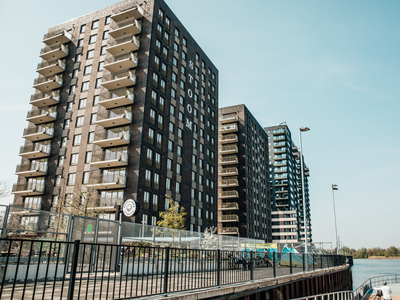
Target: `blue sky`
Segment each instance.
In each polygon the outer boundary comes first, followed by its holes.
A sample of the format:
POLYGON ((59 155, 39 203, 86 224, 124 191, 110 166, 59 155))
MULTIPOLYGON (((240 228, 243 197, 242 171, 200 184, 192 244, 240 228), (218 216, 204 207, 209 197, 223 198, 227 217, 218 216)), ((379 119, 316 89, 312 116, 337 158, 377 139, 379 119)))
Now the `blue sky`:
MULTIPOLYGON (((219 91, 220 107, 244 103, 263 127, 286 122, 291 130, 293 140, 298 144, 298 127, 309 126, 312 130, 303 134, 303 150, 310 173, 311 212, 313 236, 315 242, 335 242, 331 183, 338 184, 340 190, 335 193, 338 234, 345 245, 356 248, 380 246, 386 248, 393 245, 400 248, 400 235, 397 230, 400 208, 400 141, 399 137, 400 87, 400 1, 279 1, 261 0, 239 1, 235 0, 199 1, 165 0, 219 70, 219 91)), ((37 75, 36 71, 43 35, 49 27, 115 3, 109 0, 85 1, 69 0, 67 6, 48 0, 14 2, 0 0, 0 25, 3 29, 1 53, 3 70, 0 74, 0 125, 2 136, 0 180, 6 180, 11 184, 16 182, 15 167, 20 161, 18 150, 23 144, 22 133, 27 124, 25 120, 30 95, 34 92, 32 84, 37 75)), ((1 201, 6 204, 12 201, 10 197, 1 201)))

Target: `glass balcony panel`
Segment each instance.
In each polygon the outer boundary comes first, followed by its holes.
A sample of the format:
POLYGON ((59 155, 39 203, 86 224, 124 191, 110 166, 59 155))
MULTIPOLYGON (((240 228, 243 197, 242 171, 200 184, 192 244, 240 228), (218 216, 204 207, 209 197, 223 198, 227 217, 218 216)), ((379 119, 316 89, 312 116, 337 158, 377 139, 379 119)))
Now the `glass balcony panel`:
POLYGON ((63 44, 67 43, 71 41, 73 37, 71 33, 63 30, 62 31, 58 31, 49 33, 44 35, 43 42, 44 43, 49 46, 56 44, 63 44))
POLYGON ((61 88, 63 80, 63 78, 62 74, 57 74, 59 75, 55 75, 48 77, 39 76, 39 78, 35 79, 33 87, 34 88, 42 92, 44 92, 52 90, 61 88))
POLYGON ((123 54, 129 52, 137 51, 139 49, 140 45, 139 39, 135 36, 126 36, 115 39, 110 39, 107 44, 107 49, 106 49, 110 54, 115 56, 123 54))
POLYGON ((219 198, 238 198, 239 196, 239 195, 238 191, 233 190, 231 191, 223 191, 219 194, 219 198))
POLYGON ((238 120, 238 116, 235 114, 230 114, 226 115, 223 115, 219 118, 219 122, 223 124, 228 123, 234 122, 238 120))
POLYGON ((96 124, 98 124, 105 128, 124 125, 130 124, 132 120, 132 116, 131 107, 120 107, 101 112, 99 112, 97 118, 96 124))
POLYGON ((57 116, 56 106, 52 106, 54 107, 49 107, 35 108, 28 112, 26 120, 32 123, 36 124, 40 124, 45 123, 54 122, 57 116))
POLYGON ((134 18, 130 18, 113 24, 110 29, 109 34, 109 35, 115 39, 123 36, 130 35, 136 35, 140 33, 142 28, 140 20, 134 18))
POLYGON ((122 71, 113 73, 105 74, 104 73, 101 85, 105 88, 109 90, 112 90, 121 88, 135 85, 136 83, 136 74, 135 70, 126 70, 122 71))
POLYGON ((64 72, 66 65, 65 60, 55 60, 50 62, 46 61, 42 61, 44 62, 38 64, 37 71, 40 74, 45 77, 51 76, 59 73, 64 72))
POLYGON ((60 59, 65 57, 67 56, 69 52, 68 45, 58 44, 53 45, 44 47, 41 51, 40 57, 46 61, 52 61, 56 59, 60 59))
POLYGON ((37 125, 33 127, 30 127, 25 129, 23 134, 23 138, 33 141, 39 141, 49 139, 53 137, 54 131, 52 124, 49 124, 52 126, 46 126, 44 124, 40 125, 37 125))
POLYGON ((220 141, 221 144, 236 143, 238 142, 238 138, 236 134, 231 134, 227 135, 223 135, 220 141))
POLYGON ((110 72, 113 73, 125 70, 130 69, 136 68, 138 62, 137 55, 138 54, 134 53, 130 52, 130 53, 123 54, 121 55, 108 57, 105 59, 105 63, 104 68, 110 72))
POLYGON ((238 130, 238 128, 236 124, 231 124, 229 125, 225 125, 220 127, 220 130, 219 128, 220 133, 228 133, 237 132, 238 130))
POLYGON ((222 176, 225 176, 238 175, 238 168, 234 167, 235 168, 224 168, 218 173, 222 176))
POLYGON ((33 105, 37 107, 43 107, 55 105, 59 103, 60 96, 59 95, 59 90, 53 90, 51 91, 45 92, 41 92, 39 91, 31 96, 30 103, 32 105, 33 105))
POLYGON ((15 174, 20 176, 27 177, 32 177, 43 176, 47 174, 48 165, 47 160, 34 160, 27 164, 19 165, 18 164, 16 170, 15 174))
POLYGON ((123 126, 125 127, 121 127, 96 131, 94 141, 93 143, 101 147, 111 147, 124 145, 128 145, 130 140, 129 127, 127 126, 123 126))
POLYGON ((132 18, 136 18, 138 19, 144 16, 144 11, 142 7, 138 6, 135 7, 121 12, 120 12, 111 16, 111 19, 115 21, 113 22, 120 22, 124 20, 132 18))
POLYGON ((130 105, 132 104, 134 99, 133 88, 122 88, 118 89, 109 91, 106 91, 100 94, 100 98, 99 105, 100 105, 108 109, 109 109, 122 106, 130 105))

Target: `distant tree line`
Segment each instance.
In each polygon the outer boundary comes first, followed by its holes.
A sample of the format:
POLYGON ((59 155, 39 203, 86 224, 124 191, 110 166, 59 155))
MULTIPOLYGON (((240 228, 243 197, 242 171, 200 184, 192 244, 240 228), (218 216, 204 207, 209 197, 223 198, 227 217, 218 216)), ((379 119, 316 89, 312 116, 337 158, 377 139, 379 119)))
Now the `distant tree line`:
POLYGON ((371 249, 363 248, 357 250, 352 248, 344 247, 343 246, 343 251, 344 249, 346 255, 350 255, 354 258, 368 258, 372 256, 391 257, 399 257, 400 259, 400 248, 396 248, 395 246, 392 246, 386 249, 378 247, 370 248, 371 249))

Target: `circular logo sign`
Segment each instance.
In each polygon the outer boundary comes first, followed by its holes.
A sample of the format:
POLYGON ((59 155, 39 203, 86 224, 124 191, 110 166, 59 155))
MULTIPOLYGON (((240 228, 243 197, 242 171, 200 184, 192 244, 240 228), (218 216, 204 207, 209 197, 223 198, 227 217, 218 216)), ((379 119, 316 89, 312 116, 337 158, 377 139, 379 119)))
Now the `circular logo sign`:
POLYGON ((138 201, 131 199, 129 199, 125 201, 123 207, 123 212, 125 216, 130 217, 138 214, 140 208, 139 203, 138 201))

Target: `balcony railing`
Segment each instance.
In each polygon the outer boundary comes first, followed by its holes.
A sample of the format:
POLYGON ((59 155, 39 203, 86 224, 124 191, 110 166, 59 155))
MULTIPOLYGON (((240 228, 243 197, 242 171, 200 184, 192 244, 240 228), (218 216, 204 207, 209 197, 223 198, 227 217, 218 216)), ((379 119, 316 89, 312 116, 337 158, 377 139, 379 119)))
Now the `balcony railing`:
POLYGON ((102 208, 108 207, 109 208, 113 207, 114 208, 117 204, 122 205, 123 203, 123 199, 121 199, 115 198, 115 199, 107 197, 101 197, 99 201, 99 206, 102 208))
POLYGON ((48 61, 52 61, 56 59, 60 59, 65 57, 67 56, 69 52, 68 45, 58 44, 54 44, 56 45, 47 46, 41 49, 41 52, 40 57, 45 60, 48 61))
POLYGON ((279 128, 281 129, 274 129, 272 132, 273 135, 278 135, 286 132, 285 131, 283 128, 279 128))
POLYGON ((276 153, 281 153, 286 152, 286 147, 282 147, 280 148, 274 148, 273 152, 276 153))
POLYGON ((110 17, 116 22, 119 22, 125 20, 129 18, 136 18, 138 19, 144 16, 144 11, 142 7, 138 6, 135 7, 115 14, 110 17))
POLYGON ((42 107, 54 105, 59 103, 60 96, 59 95, 59 90, 52 90, 54 91, 42 92, 38 92, 32 95, 30 99, 30 104, 35 106, 38 107, 42 107))
POLYGON ((223 123, 228 123, 237 121, 238 120, 238 116, 235 114, 229 114, 227 115, 222 115, 219 119, 220 123, 225 124, 223 123))
POLYGON ((239 184, 238 179, 225 179, 227 180, 222 180, 220 185, 221 187, 232 186, 238 186, 239 184))
POLYGON ((102 153, 94 154, 92 157, 91 165, 93 165, 99 168, 121 167, 127 165, 127 151, 125 150, 123 151, 103 151, 102 153))
POLYGON ((227 176, 231 175, 238 174, 238 168, 234 167, 235 168, 223 168, 220 172, 219 174, 222 176, 227 176))
POLYGON ((220 219, 221 222, 238 222, 239 220, 239 219, 238 215, 222 215, 220 219))
POLYGON ((60 88, 62 86, 63 78, 62 74, 57 74, 59 75, 55 75, 48 77, 38 76, 40 77, 36 79, 35 78, 33 87, 43 92, 51 90, 60 88))
POLYGON ((235 145, 232 145, 228 146, 223 146, 220 153, 223 154, 234 153, 238 153, 238 147, 235 145))
POLYGON ((106 58, 104 68, 113 73, 113 72, 117 72, 125 70, 134 68, 136 67, 138 62, 137 55, 138 54, 134 53, 130 52, 131 53, 127 53, 116 56, 111 56, 106 58))
POLYGON ((41 143, 37 143, 30 145, 26 146, 22 146, 20 149, 19 155, 26 158, 30 159, 47 157, 50 153, 50 144, 46 145, 40 144, 41 143))
POLYGON ((32 161, 31 163, 24 165, 17 165, 17 167, 15 173, 16 175, 20 175, 26 177, 44 176, 47 172, 48 166, 47 162, 42 162, 32 161))
POLYGON ((107 173, 109 174, 104 174, 97 176, 90 176, 90 182, 87 186, 92 187, 99 189, 111 189, 122 188, 125 186, 125 182, 126 176, 122 175, 118 173, 112 174, 114 173, 107 173))
POLYGON ((221 165, 234 164, 238 164, 238 160, 237 156, 224 156, 226 157, 222 157, 221 161, 220 159, 220 163, 221 165))
POLYGON ((236 134, 230 134, 228 135, 223 135, 220 142, 221 142, 221 144, 233 143, 238 142, 238 138, 236 134))
POLYGON ((221 231, 222 234, 237 234, 239 232, 238 227, 223 227, 221 231))
POLYGON ((238 198, 239 196, 239 195, 238 191, 224 191, 220 193, 220 198, 238 198))
POLYGON ((64 71, 66 66, 65 60, 63 60, 57 59, 59 60, 49 61, 42 61, 44 62, 38 64, 37 68, 37 72, 45 77, 60 73, 64 71))
POLYGON ((35 183, 27 182, 29 183, 18 184, 14 184, 12 188, 12 193, 15 194, 30 196, 39 195, 43 194, 44 190, 44 182, 39 183, 33 182, 35 183))
POLYGON ((122 36, 131 35, 136 35, 140 33, 142 28, 140 20, 137 19, 133 17, 116 23, 112 24, 109 33, 109 35, 115 39, 122 36))
POLYGON ((139 39, 135 36, 125 36, 115 39, 109 40, 107 44, 107 49, 106 49, 110 54, 115 56, 129 52, 137 51, 139 49, 140 45, 139 39))
POLYGON ((106 128, 109 127, 120 126, 125 125, 131 123, 132 119, 132 116, 131 109, 127 107, 120 107, 112 109, 103 112, 99 112, 97 116, 97 120, 96 123, 106 128))
POLYGON ((132 104, 134 99, 133 88, 122 88, 118 89, 109 91, 106 90, 106 91, 100 94, 100 98, 99 105, 109 109, 112 108, 129 105, 132 104))
POLYGON ((52 137, 54 133, 54 128, 41 125, 36 125, 38 126, 31 127, 24 129, 23 137, 32 141, 36 141, 48 139, 52 137))
POLYGON ((229 133, 238 131, 238 129, 237 125, 227 125, 220 127, 219 131, 222 133, 229 133))
POLYGON ((112 90, 121 88, 135 85, 136 81, 136 74, 135 70, 125 70, 123 71, 106 74, 103 75, 102 86, 108 90, 112 90))
POLYGON ((71 33, 64 30, 60 30, 62 31, 55 31, 45 34, 43 38, 43 42, 47 45, 60 44, 64 44, 70 42, 73 38, 72 34, 71 33))
POLYGON ((125 129, 125 127, 121 128, 115 128, 108 130, 101 130, 96 132, 95 135, 94 141, 93 143, 98 145, 101 147, 109 147, 123 145, 128 145, 130 140, 130 136, 129 131, 125 129))
POLYGON ((35 124, 47 123, 55 121, 57 114, 56 107, 54 106, 52 107, 35 108, 30 111, 28 111, 26 120, 35 124))
POLYGON ((239 207, 238 203, 232 202, 228 203, 222 203, 218 205, 219 209, 224 210, 238 210, 239 208, 239 207))

